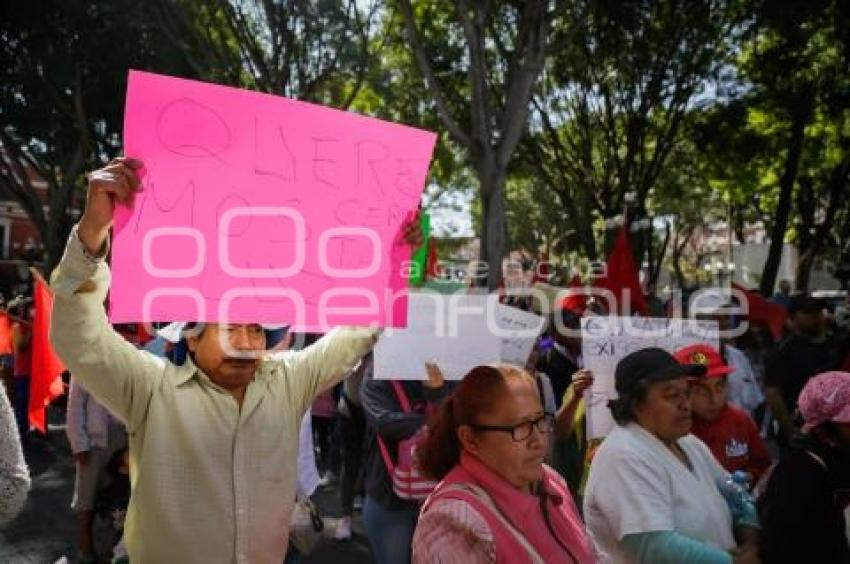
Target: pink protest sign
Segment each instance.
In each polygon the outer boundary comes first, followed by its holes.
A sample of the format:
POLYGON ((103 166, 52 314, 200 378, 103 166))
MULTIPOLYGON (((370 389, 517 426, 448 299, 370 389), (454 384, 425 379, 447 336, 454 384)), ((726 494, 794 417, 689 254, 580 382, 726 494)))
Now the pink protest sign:
POLYGON ((406 268, 411 249, 400 240, 400 228, 418 207, 436 137, 433 133, 267 94, 134 71, 129 76, 124 125, 125 154, 144 161, 143 188, 132 209, 119 207, 114 233, 111 315, 113 322, 193 320, 240 323, 250 322, 285 323, 302 330, 323 330, 339 324, 406 326, 406 268))

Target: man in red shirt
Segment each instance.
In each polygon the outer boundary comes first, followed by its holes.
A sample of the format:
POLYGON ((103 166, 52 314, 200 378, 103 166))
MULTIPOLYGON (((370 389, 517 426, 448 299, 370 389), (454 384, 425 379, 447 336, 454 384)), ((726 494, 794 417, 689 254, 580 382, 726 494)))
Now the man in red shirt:
POLYGON ((716 458, 727 471, 732 472, 743 470, 751 475, 751 484, 755 484, 761 475, 772 463, 763 440, 754 421, 745 411, 727 403, 726 376, 734 369, 726 364, 717 350, 705 344, 687 346, 673 354, 681 364, 704 364, 708 369, 705 377, 696 381, 692 389, 691 401, 693 417, 692 433, 706 443, 716 458))

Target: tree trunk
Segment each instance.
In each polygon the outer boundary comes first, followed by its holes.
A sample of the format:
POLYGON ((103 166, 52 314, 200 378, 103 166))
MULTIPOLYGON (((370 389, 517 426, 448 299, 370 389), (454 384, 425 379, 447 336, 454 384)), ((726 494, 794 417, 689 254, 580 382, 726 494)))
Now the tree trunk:
POLYGON ((589 261, 595 261, 598 257, 598 251, 593 230, 593 211, 591 193, 591 188, 587 184, 583 183, 577 188, 580 194, 581 209, 578 209, 576 214, 578 237, 589 261))
POLYGON ((502 261, 505 254, 506 232, 504 198, 505 178, 506 171, 500 170, 497 164, 491 159, 485 159, 477 168, 481 186, 480 192, 482 199, 482 231, 480 251, 480 260, 485 262, 488 266, 488 287, 491 292, 500 286, 502 280, 502 261))
MULTIPOLYGON (((672 257, 673 267, 677 282, 678 287, 684 289, 687 285, 687 281, 683 272, 681 262, 684 252, 693 234, 693 228, 682 230, 677 225, 672 245, 672 257)), ((696 264, 698 267, 698 260, 696 264)))
POLYGON ((70 209, 77 180, 84 171, 90 143, 90 139, 86 126, 81 101, 78 96, 79 103, 78 125, 80 136, 77 146, 61 174, 61 181, 52 180, 49 193, 49 208, 50 220, 47 226, 44 242, 46 248, 45 275, 49 275, 61 258, 71 226, 70 209))
POLYGON ((780 181, 780 193, 774 216, 774 223, 771 230, 769 251, 764 267, 759 291, 765 296, 769 296, 773 294, 784 245, 784 238, 791 210, 793 187, 797 177, 804 139, 804 130, 808 121, 809 111, 797 111, 793 118, 787 154, 783 172, 780 181))
POLYGON ((579 235, 582 247, 587 257, 591 261, 596 261, 598 258, 598 252, 592 226, 583 221, 579 228, 579 235))
POLYGON ((44 274, 48 277, 61 258, 65 248, 67 239, 71 226, 71 219, 69 213, 69 199, 66 197, 63 204, 55 200, 51 203, 50 214, 50 221, 47 227, 46 237, 44 241, 46 252, 44 267, 44 274))
POLYGON ((685 276, 682 269, 681 263, 682 253, 674 244, 673 266, 678 288, 686 288, 686 281, 685 276))
POLYGON ((665 237, 654 265, 650 262, 649 281, 652 285, 657 285, 658 279, 660 275, 662 265, 671 237, 671 226, 669 222, 665 226, 665 237))
POLYGON ((467 150, 478 174, 482 207, 482 227, 480 256, 489 266, 488 287, 495 290, 502 280, 502 260, 506 245, 504 186, 508 163, 525 130, 532 91, 543 66, 549 23, 548 2, 538 0, 518 4, 515 43, 512 51, 506 52, 501 45, 495 45, 499 55, 506 54, 504 65, 508 70, 504 84, 492 85, 487 53, 487 24, 492 15, 489 3, 469 3, 463 0, 455 0, 456 11, 466 41, 469 84, 471 88, 470 103, 461 105, 463 114, 470 113, 470 130, 465 130, 455 118, 419 35, 412 6, 410 0, 399 0, 398 6, 402 14, 413 55, 434 101, 439 117, 454 140, 467 150), (491 91, 504 93, 503 103, 494 105, 491 91), (493 110, 499 108, 497 116, 493 110))
POLYGON ((795 287, 796 291, 805 293, 808 292, 811 270, 815 260, 814 247, 810 251, 801 256, 795 270, 795 287))
MULTIPOLYGON (((827 189, 828 199, 823 221, 817 227, 813 234, 807 229, 814 229, 814 209, 805 210, 811 217, 804 225, 807 244, 805 248, 801 247, 801 254, 795 273, 795 289, 800 292, 807 292, 809 287, 811 270, 817 257, 821 255, 827 243, 827 240, 832 229, 848 183, 848 175, 850 175, 850 160, 839 164, 834 167, 829 177, 827 189)), ((814 202, 814 194, 811 198, 814 202)))
MULTIPOLYGON (((634 232, 630 231, 629 235, 634 259, 639 272, 642 270, 642 264, 646 261, 651 270, 653 257, 652 252, 652 242, 653 228, 651 223, 647 231, 640 229, 634 232)), ((631 230, 631 222, 639 220, 652 219, 646 207, 645 198, 638 201, 635 208, 626 210, 627 226, 631 230)))

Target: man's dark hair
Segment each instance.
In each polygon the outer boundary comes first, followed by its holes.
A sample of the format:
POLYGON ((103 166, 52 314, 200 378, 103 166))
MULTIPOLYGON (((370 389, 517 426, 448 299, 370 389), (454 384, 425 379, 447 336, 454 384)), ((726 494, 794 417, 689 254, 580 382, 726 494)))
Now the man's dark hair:
POLYGON ((794 296, 791 300, 788 309, 790 315, 794 315, 800 313, 811 315, 815 315, 819 313, 823 310, 823 304, 817 299, 805 294, 800 294, 794 296))
POLYGON ((565 327, 572 329, 578 329, 580 326, 582 315, 576 311, 564 308, 554 314, 560 318, 560 323, 565 327))

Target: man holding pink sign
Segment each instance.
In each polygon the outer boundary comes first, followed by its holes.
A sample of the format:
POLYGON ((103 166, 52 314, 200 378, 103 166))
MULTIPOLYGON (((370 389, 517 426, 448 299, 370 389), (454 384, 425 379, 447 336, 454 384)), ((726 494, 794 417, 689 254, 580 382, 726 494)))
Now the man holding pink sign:
MULTIPOLYGON (((181 367, 137 349, 113 330, 102 305, 110 285, 110 270, 104 259, 109 248, 109 228, 128 234, 129 225, 142 223, 139 204, 151 187, 140 180, 140 171, 160 175, 165 172, 133 158, 119 158, 90 175, 86 207, 78 225, 73 228, 64 256, 53 276, 54 306, 50 341, 75 377, 128 427, 132 496, 126 519, 125 538, 131 562, 281 562, 286 554, 290 519, 294 503, 299 424, 304 412, 320 392, 336 384, 375 344, 381 319, 373 318, 372 328, 335 327, 314 345, 300 352, 266 354, 261 321, 244 318, 253 306, 188 318, 200 322, 188 340, 190 355, 181 367)), ((394 253, 422 241, 416 216, 397 230, 394 253)), ((204 154, 188 144, 173 146, 190 158, 228 160, 226 143, 217 154, 204 154)), ((135 307, 113 292, 110 303, 125 315, 135 307)), ((159 265, 167 277, 179 269, 160 260, 166 256, 160 250, 159 265)), ((116 244, 113 261, 116 272, 124 261, 116 244)), ((280 322, 283 309, 267 306, 280 322)), ((187 229, 206 220, 190 217, 187 229)), ((318 322, 315 318, 294 320, 309 325, 318 322)), ((198 290, 193 281, 183 280, 189 290, 198 290)))

